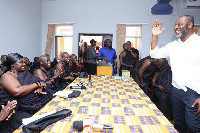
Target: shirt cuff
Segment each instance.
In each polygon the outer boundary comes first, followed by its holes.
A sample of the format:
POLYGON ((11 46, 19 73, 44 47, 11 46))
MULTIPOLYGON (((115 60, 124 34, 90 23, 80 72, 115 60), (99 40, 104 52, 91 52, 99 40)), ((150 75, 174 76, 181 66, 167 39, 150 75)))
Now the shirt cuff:
POLYGON ((156 54, 158 50, 158 46, 156 46, 152 51, 150 46, 150 54, 151 58, 157 58, 156 54))

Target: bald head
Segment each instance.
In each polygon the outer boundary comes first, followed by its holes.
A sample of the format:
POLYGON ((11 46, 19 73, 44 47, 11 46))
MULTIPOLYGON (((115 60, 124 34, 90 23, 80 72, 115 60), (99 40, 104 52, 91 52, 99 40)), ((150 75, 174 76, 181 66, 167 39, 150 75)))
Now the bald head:
POLYGON ((69 63, 70 57, 70 56, 67 52, 63 52, 61 55, 61 60, 66 63, 69 63))
POLYGON ((190 15, 186 15, 179 17, 181 18, 185 18, 185 20, 188 24, 191 23, 192 23, 192 27, 194 27, 194 17, 190 15))
POLYGON ((166 59, 167 58, 160 58, 162 59, 157 59, 156 63, 156 67, 159 69, 161 69, 166 66, 167 62, 168 63, 166 59))
POLYGON ((50 68, 51 66, 51 62, 48 55, 41 55, 39 58, 40 66, 43 66, 45 68, 50 68))
POLYGON ((48 56, 46 55, 41 55, 39 58, 39 62, 41 62, 48 58, 48 56))

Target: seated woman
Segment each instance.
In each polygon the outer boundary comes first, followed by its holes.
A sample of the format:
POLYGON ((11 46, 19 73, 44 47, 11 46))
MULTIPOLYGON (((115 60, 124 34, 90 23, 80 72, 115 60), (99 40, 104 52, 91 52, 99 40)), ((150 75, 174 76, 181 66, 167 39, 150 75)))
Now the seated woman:
POLYGON ((43 83, 42 80, 37 77, 32 75, 28 70, 25 70, 25 63, 23 58, 20 54, 16 53, 11 53, 6 57, 5 64, 7 67, 6 71, 1 74, 0 83, 4 89, 2 91, 12 100, 17 100, 18 106, 19 104, 17 111, 24 112, 25 112, 31 115, 30 116, 34 114, 40 109, 48 103, 53 97, 54 96, 52 96, 54 92, 50 87, 46 86, 46 83, 43 83))
POLYGON ((119 76, 122 76, 122 70, 129 70, 131 75, 134 73, 132 71, 136 63, 135 59, 137 56, 137 54, 135 54, 131 51, 129 51, 129 47, 127 43, 124 43, 123 45, 123 49, 124 49, 120 54, 120 65, 121 63, 119 71, 119 76))
POLYGON ((64 70, 64 69, 63 65, 59 65, 59 63, 57 69, 53 70, 55 69, 51 68, 51 62, 49 58, 49 56, 45 55, 43 55, 39 57, 39 60, 40 66, 35 69, 34 71, 34 75, 38 77, 52 87, 52 89, 56 91, 61 90, 63 90, 68 84, 65 83, 65 81, 62 76, 63 76, 64 70))

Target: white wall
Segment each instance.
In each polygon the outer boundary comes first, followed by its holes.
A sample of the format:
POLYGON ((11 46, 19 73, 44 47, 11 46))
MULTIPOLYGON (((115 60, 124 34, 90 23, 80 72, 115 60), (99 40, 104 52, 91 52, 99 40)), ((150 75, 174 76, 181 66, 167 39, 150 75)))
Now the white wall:
POLYGON ((155 4, 157 0, 0 0, 0 17, 1 15, 0 24, 0 38, 0 55, 9 53, 13 52, 17 52, 27 57, 32 61, 35 56, 39 56, 45 53, 46 40, 47 38, 48 23, 52 23, 75 22, 74 27, 74 36, 73 45, 74 43, 73 53, 78 54, 78 33, 109 33, 113 34, 113 47, 116 48, 116 26, 117 22, 122 23, 149 23, 143 26, 142 50, 141 54, 143 58, 149 54, 149 48, 151 41, 151 23, 158 19, 158 18, 163 21, 163 25, 166 29, 159 39, 159 45, 167 43, 175 39, 173 30, 173 26, 176 20, 179 16, 187 14, 195 16, 195 23, 200 25, 200 9, 184 9, 183 2, 185 0, 173 0, 170 2, 174 9, 173 13, 170 15, 152 15, 150 12, 151 7, 155 4))
POLYGON ((41 45, 42 17, 42 4, 41 0, 0 0, 0 31, 1 29, 0 36, 0 55, 4 54, 8 54, 12 52, 16 52, 22 54, 20 55, 26 56, 32 61, 35 56, 40 56, 42 52, 41 45))
POLYGON ((151 41, 151 24, 157 19, 163 20, 163 25, 166 29, 163 34, 159 39, 159 45, 167 43, 175 39, 174 34, 173 28, 175 21, 178 17, 187 14, 195 16, 195 23, 200 23, 200 9, 184 9, 183 2, 182 0, 173 0, 169 3, 174 7, 174 12, 170 15, 152 15, 150 12, 151 7, 155 4, 157 0, 52 0, 43 0, 42 3, 42 51, 44 55, 48 27, 47 29, 48 23, 56 23, 71 22, 75 22, 74 27, 73 53, 77 54, 78 50, 78 33, 113 33, 113 41, 114 49, 116 46, 116 26, 117 22, 124 23, 142 23, 144 22, 149 24, 143 26, 142 51, 141 56, 144 57, 149 55, 149 48, 151 41))

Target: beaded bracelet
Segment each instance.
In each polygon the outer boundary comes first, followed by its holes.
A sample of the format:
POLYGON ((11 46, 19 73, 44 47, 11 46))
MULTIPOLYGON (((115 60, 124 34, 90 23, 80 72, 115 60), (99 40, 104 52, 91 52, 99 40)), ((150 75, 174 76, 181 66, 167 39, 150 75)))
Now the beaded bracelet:
POLYGON ((35 82, 37 85, 39 89, 41 87, 41 83, 37 82, 35 82))
POLYGON ((50 78, 51 83, 53 83, 54 85, 55 81, 53 76, 52 78, 50 78))

